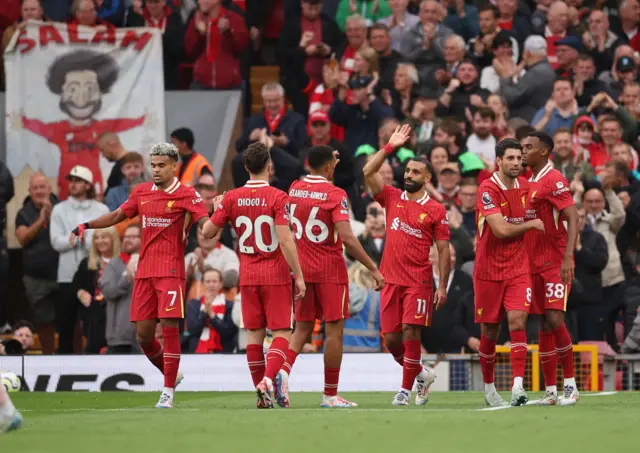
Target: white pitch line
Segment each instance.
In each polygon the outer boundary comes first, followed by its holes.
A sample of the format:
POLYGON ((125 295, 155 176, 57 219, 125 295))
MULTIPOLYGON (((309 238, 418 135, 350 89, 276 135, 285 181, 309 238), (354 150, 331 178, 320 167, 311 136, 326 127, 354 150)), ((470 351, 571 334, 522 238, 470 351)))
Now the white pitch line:
POLYGON ((584 396, 591 397, 604 396, 609 396, 614 395, 618 393, 617 391, 602 391, 604 392, 592 393, 585 393, 580 396, 584 396))
POLYGON ((507 409, 511 409, 513 407, 511 406, 500 406, 496 407, 491 407, 479 409, 475 410, 477 411, 494 411, 507 409))
MULTIPOLYGON (((42 410, 32 409, 21 409, 21 412, 40 412, 44 413, 48 412, 63 413, 86 412, 146 412, 157 411, 153 408, 69 408, 65 409, 46 409, 42 410)), ((419 412, 431 413, 432 412, 463 412, 474 411, 477 409, 453 409, 443 408, 425 409, 421 411, 386 408, 363 408, 343 409, 335 408, 336 412, 358 413, 359 412, 384 412, 407 413, 415 414, 419 412)), ((216 408, 173 408, 173 411, 183 411, 187 412, 204 411, 244 411, 251 412, 258 411, 258 409, 246 408, 238 409, 216 408)), ((331 411, 331 409, 316 408, 290 408, 285 411, 316 412, 331 411)), ((276 408, 276 412, 283 412, 278 410, 276 408)))

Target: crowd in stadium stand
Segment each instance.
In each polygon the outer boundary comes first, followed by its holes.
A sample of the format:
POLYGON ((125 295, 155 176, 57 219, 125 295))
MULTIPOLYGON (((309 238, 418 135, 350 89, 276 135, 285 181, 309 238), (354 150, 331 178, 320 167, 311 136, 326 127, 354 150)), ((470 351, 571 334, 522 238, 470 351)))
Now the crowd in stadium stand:
MULTIPOLYGON (((246 100, 244 128, 231 169, 236 187, 248 181, 240 153, 250 144, 260 140, 270 148, 275 168, 270 184, 283 190, 307 171, 305 158, 308 147, 327 143, 341 153, 333 182, 349 195, 353 226, 367 252, 379 264, 385 245, 385 214, 366 187, 361 168, 400 123, 412 125, 411 142, 391 155, 380 171, 386 183, 402 188, 404 163, 415 155, 427 156, 436 170, 427 192, 447 207, 455 268, 448 283, 449 299, 445 309, 435 312, 432 327, 423 331, 422 346, 430 353, 478 352, 480 327, 474 323, 472 276, 476 233, 475 209, 478 185, 495 171, 495 144, 504 137, 522 138, 534 130, 543 130, 554 138, 553 165, 566 176, 578 208, 580 232, 575 255, 575 279, 567 307, 567 323, 574 341, 603 341, 615 352, 640 352, 640 141, 640 0, 251 0, 3 0, 0 5, 0 27, 3 49, 27 19, 62 21, 97 27, 157 27, 163 30, 165 89, 242 90, 246 100), (262 86, 262 109, 252 114, 250 68, 259 65, 279 66, 280 79, 262 86)), ((67 239, 79 210, 90 210, 97 215, 120 205, 134 186, 147 177, 140 155, 123 149, 116 135, 106 134, 99 145, 104 156, 115 163, 104 200, 97 200, 91 190, 94 175, 87 168, 75 167, 68 178, 76 196, 60 201, 44 177, 37 175, 30 180, 29 195, 16 219, 16 235, 23 248, 24 284, 30 307, 30 322, 14 322, 16 341, 0 346, 0 354, 30 350, 36 332, 43 353, 55 352, 54 333, 58 331, 58 352, 127 353, 139 351, 128 313, 141 229, 135 221, 89 235, 84 249, 70 248, 67 239)), ((230 227, 211 241, 192 229, 186 254, 187 284, 183 351, 201 353, 243 351, 245 337, 239 308, 237 238, 230 227)), ((345 351, 380 351, 378 296, 364 266, 350 264, 350 318, 344 327, 361 335, 345 335, 345 351)), ((195 139, 187 124, 170 135, 181 154, 180 180, 196 187, 212 211, 217 190, 212 167, 195 149, 195 139)), ((11 175, 0 161, 0 220, 6 222, 5 204, 14 196, 11 175)), ((5 290, 9 264, 5 242, 0 243, 0 293, 5 290)), ((305 352, 322 350, 322 325, 319 321, 305 352)), ((531 343, 537 343, 537 326, 533 321, 527 335, 531 343)), ((0 301, 0 328, 8 326, 3 305, 0 301)), ((441 284, 434 265, 436 287, 441 284)))

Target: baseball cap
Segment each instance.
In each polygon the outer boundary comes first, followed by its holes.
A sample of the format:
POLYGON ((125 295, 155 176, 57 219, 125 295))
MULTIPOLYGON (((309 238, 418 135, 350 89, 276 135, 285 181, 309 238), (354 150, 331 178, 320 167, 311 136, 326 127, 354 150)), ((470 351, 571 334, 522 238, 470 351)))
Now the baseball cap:
POLYGON ((460 170, 457 164, 453 162, 449 162, 447 163, 442 166, 440 173, 442 173, 446 171, 451 171, 455 173, 460 174, 460 170))
POLYGON ((636 67, 635 63, 633 59, 627 56, 622 56, 624 57, 619 58, 617 62, 616 63, 616 71, 621 72, 629 72, 633 71, 636 67))
POLYGON ((524 43, 524 50, 527 50, 531 52, 547 52, 547 43, 545 39, 541 36, 537 35, 534 35, 527 38, 524 43))
POLYGON ((320 110, 315 110, 309 117, 309 121, 310 123, 319 122, 329 123, 330 121, 328 114, 324 111, 320 110))
POLYGON ((371 76, 362 76, 356 78, 349 81, 348 86, 351 89, 358 89, 365 88, 370 84, 373 79, 371 76))
POLYGON ((561 46, 570 47, 581 53, 584 49, 581 39, 579 37, 570 35, 563 38, 556 42, 556 47, 561 46))
POLYGON ((91 184, 93 183, 93 175, 91 171, 86 167, 77 165, 72 168, 70 172, 66 177, 67 180, 71 177, 75 177, 83 180, 91 184))

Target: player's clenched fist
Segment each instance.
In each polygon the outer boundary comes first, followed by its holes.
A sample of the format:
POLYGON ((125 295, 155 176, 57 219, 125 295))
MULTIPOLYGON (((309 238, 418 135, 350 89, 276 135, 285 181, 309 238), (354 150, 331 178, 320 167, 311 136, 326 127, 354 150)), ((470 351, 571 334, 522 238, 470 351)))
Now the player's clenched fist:
POLYGON ((544 224, 541 219, 535 219, 531 221, 530 220, 531 228, 532 229, 534 229, 543 232, 545 231, 544 224))
POLYGON ((297 279, 295 282, 296 290, 295 299, 298 300, 303 299, 305 295, 306 291, 306 287, 305 282, 301 279, 297 279))
POLYGON ((71 246, 75 246, 76 245, 76 241, 83 241, 84 237, 84 234, 85 230, 89 228, 89 224, 87 223, 82 223, 84 224, 79 224, 77 227, 72 230, 69 240, 69 242, 71 246))
POLYGON ((385 281, 383 276, 380 272, 380 271, 376 269, 376 270, 372 272, 372 277, 375 283, 375 285, 374 290, 379 291, 384 288, 385 284, 385 281))

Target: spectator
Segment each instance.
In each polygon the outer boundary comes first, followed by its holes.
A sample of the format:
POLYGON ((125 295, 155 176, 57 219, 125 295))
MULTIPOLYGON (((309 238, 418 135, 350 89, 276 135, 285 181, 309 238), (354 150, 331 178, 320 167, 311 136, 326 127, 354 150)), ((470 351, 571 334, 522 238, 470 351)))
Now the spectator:
POLYGON ((500 14, 499 21, 499 26, 503 29, 512 33, 517 40, 521 43, 532 34, 531 24, 529 18, 522 11, 518 9, 518 0, 496 0, 496 6, 500 14))
MULTIPOLYGON (((403 55, 408 55, 411 49, 409 45, 411 40, 412 29, 416 28, 420 21, 418 16, 408 13, 407 9, 409 2, 408 0, 389 0, 389 4, 391 11, 391 15, 379 20, 377 24, 382 24, 386 26, 390 37, 391 45, 391 49, 403 55)), ((373 40, 373 36, 370 38, 373 40)))
POLYGON ((607 243, 603 235, 594 230, 586 221, 586 211, 580 202, 577 204, 579 233, 577 239, 575 250, 575 281, 580 283, 574 287, 583 290, 575 294, 579 300, 578 317, 578 323, 579 341, 602 341, 604 337, 604 329, 607 310, 602 288, 602 272, 606 267, 609 255, 607 243))
POLYGON ((635 50, 640 52, 640 31, 639 27, 640 19, 640 2, 637 0, 623 0, 620 4, 618 9, 619 11, 620 31, 618 34, 630 44, 635 50))
POLYGON ((459 304, 468 304, 470 299, 472 304, 474 296, 472 278, 465 273, 456 269, 456 252, 454 246, 449 244, 451 256, 451 269, 448 282, 442 282, 439 275, 438 254, 435 244, 430 247, 429 255, 433 270, 433 287, 435 291, 440 285, 447 285, 448 303, 440 309, 433 311, 432 323, 429 329, 422 329, 421 343, 426 350, 431 353, 459 353, 462 347, 467 344, 470 335, 461 325, 456 322, 456 314, 459 304))
POLYGON ((614 350, 619 350, 615 334, 614 327, 619 310, 624 307, 624 285, 625 277, 622 269, 621 258, 616 243, 616 235, 624 223, 626 213, 622 204, 612 189, 613 180, 607 175, 601 181, 602 189, 596 188, 587 190, 584 196, 584 203, 587 221, 592 229, 602 234, 607 244, 608 252, 608 259, 607 264, 602 273, 603 300, 608 304, 606 324, 605 325, 607 341, 614 350), (605 199, 609 207, 609 212, 605 210, 605 199))
POLYGON ((349 318, 345 320, 344 327, 343 348, 344 352, 380 352, 382 348, 380 326, 380 293, 375 291, 372 287, 372 279, 369 271, 360 262, 355 262, 348 267, 349 282, 349 318))
POLYGON ((554 82, 552 95, 550 100, 548 100, 544 108, 539 109, 532 121, 532 125, 538 130, 542 130, 552 136, 555 130, 562 127, 567 128, 571 126, 578 114, 578 105, 574 96, 573 83, 567 78, 559 78, 554 82))
POLYGON ((493 135, 500 139, 502 139, 506 133, 508 124, 507 119, 509 114, 507 105, 505 99, 501 96, 497 94, 493 94, 488 97, 487 102, 487 106, 491 108, 496 116, 495 126, 493 131, 493 135))
MULTIPOLYGON (((340 70, 350 76, 355 69, 355 56, 356 52, 368 46, 367 39, 367 24, 362 16, 356 14, 347 18, 346 35, 347 40, 337 49, 336 56, 340 63, 340 70)), ((340 27, 340 21, 338 17, 338 24, 340 27)))
MULTIPOLYGON (((513 72, 501 74, 500 93, 506 101, 512 118, 522 118, 528 121, 533 119, 538 109, 545 105, 552 92, 555 74, 547 59, 547 45, 545 39, 539 36, 530 36, 524 43, 523 61, 526 72, 522 77, 516 78, 517 74, 516 67, 513 72)), ((514 1, 512 0, 500 0, 504 1, 514 1)))
POLYGON ((636 123, 640 123, 640 84, 636 82, 625 85, 622 93, 620 96, 620 100, 625 108, 636 122, 636 123))
POLYGON ((598 72, 602 72, 608 70, 612 66, 614 59, 614 54, 617 48, 625 42, 610 30, 610 25, 608 16, 603 10, 595 9, 589 13, 588 20, 588 30, 582 34, 583 43, 589 53, 593 58, 598 72))
POLYGON ((490 93, 487 90, 480 88, 479 83, 478 71, 472 60, 464 60, 458 66, 454 77, 450 81, 440 98, 436 110, 436 115, 440 117, 447 116, 451 116, 459 118, 464 118, 467 113, 467 109, 473 112, 476 108, 484 106, 487 99, 490 93))
POLYGON ((250 117, 246 124, 243 135, 236 142, 236 150, 241 153, 252 143, 259 141, 261 132, 264 128, 272 139, 275 146, 286 151, 292 156, 297 158, 300 150, 308 138, 304 117, 286 108, 284 88, 279 83, 266 83, 262 89, 262 95, 264 106, 263 111, 250 117))
POLYGON ((40 173, 36 173, 29 179, 29 193, 16 217, 16 237, 22 248, 22 264, 24 272, 23 279, 26 295, 35 323, 38 328, 43 354, 52 354, 56 351, 54 339, 56 314, 55 307, 58 296, 57 272, 58 262, 58 254, 52 247, 49 233, 52 209, 58 202, 57 197, 51 193, 51 187, 46 177, 40 173))
POLYGON ((438 96, 434 91, 422 86, 415 94, 415 98, 409 120, 412 124, 412 130, 415 131, 418 146, 426 143, 431 140, 435 125, 435 121, 436 117, 435 112, 437 105, 438 96))
POLYGON ((458 194, 459 190, 459 183, 461 179, 459 167, 457 163, 450 162, 445 164, 444 164, 438 175, 438 184, 437 189, 444 200, 449 200, 456 204, 459 204, 458 194))
POLYGON ((618 73, 618 63, 622 58, 626 57, 630 60, 625 60, 625 62, 620 64, 620 67, 625 69, 628 72, 632 71, 638 61, 640 63, 640 57, 636 58, 635 51, 633 48, 628 45, 624 44, 616 48, 614 55, 612 66, 602 73, 597 77, 607 85, 608 92, 612 93, 614 97, 621 92, 625 84, 625 81, 629 82, 630 76, 625 73, 618 73))
POLYGON ((478 7, 472 5, 466 4, 464 0, 443 0, 443 6, 447 8, 447 14, 443 22, 447 27, 451 28, 454 32, 462 37, 466 41, 477 36, 480 32, 478 7))
POLYGON ((353 154, 360 145, 366 144, 375 147, 378 142, 377 138, 378 126, 382 120, 393 116, 393 110, 386 105, 373 93, 377 80, 369 77, 363 77, 349 82, 352 104, 348 105, 345 101, 348 88, 343 85, 339 87, 337 95, 329 111, 329 116, 332 122, 345 128, 345 145, 353 154))
POLYGON ((473 132, 468 138, 466 144, 466 148, 470 151, 477 154, 491 173, 495 166, 495 153, 496 139, 492 134, 495 124, 495 114, 491 108, 487 107, 481 107, 474 113, 472 126, 473 132))
MULTIPOLYGON (((71 17, 66 21, 73 25, 78 25, 98 28, 104 30, 108 28, 113 28, 119 24, 116 24, 98 17, 97 2, 93 0, 73 0, 71 8, 71 17)), ((119 0, 111 0, 114 1, 119 2, 119 0)))
POLYGON ((88 257, 86 257, 81 261, 73 278, 73 285, 76 302, 81 304, 85 307, 80 312, 83 328, 83 334, 88 341, 84 352, 96 354, 101 352, 102 348, 106 346, 106 313, 105 298, 100 287, 99 282, 105 268, 113 258, 120 257, 120 242, 116 228, 111 228, 95 230, 92 239, 88 257))
POLYGON ((128 152, 119 161, 124 180, 119 186, 112 188, 105 197, 105 203, 112 212, 121 206, 127 199, 132 190, 132 185, 134 182, 142 179, 144 174, 144 164, 142 156, 135 152, 128 152))
POLYGON ((511 44, 513 62, 517 64, 519 59, 519 46, 518 42, 509 32, 502 30, 498 24, 499 11, 492 3, 486 3, 479 8, 479 18, 480 34, 468 40, 468 51, 480 68, 491 66, 494 55, 494 49, 499 47, 493 42, 498 35, 507 36, 511 44))
POLYGON ((349 30, 349 22, 353 15, 360 15, 363 25, 365 29, 379 20, 388 16, 392 13, 387 0, 340 0, 336 16, 336 21, 341 30, 345 31, 348 36, 349 30))
POLYGON ((396 118, 401 121, 406 118, 410 117, 414 102, 415 90, 419 85, 420 82, 417 70, 413 64, 402 63, 398 65, 394 78, 394 85, 387 100, 387 104, 391 106, 394 111, 396 118))
POLYGON ((416 63, 420 69, 421 80, 429 86, 446 87, 450 80, 456 77, 459 64, 462 62, 465 56, 465 41, 458 35, 453 34, 446 37, 444 41, 444 53, 443 58, 444 64, 437 62, 437 64, 429 63, 427 68, 416 60, 416 63))
POLYGON ((463 217, 456 203, 452 199, 444 202, 447 212, 447 216, 449 220, 449 227, 451 235, 450 241, 455 250, 460 263, 463 263, 474 259, 475 253, 473 242, 473 239, 463 227, 463 217))
POLYGON ((434 0, 424 0, 420 3, 419 12, 420 23, 414 27, 409 37, 409 41, 406 48, 410 49, 406 55, 418 66, 425 66, 436 61, 441 61, 444 56, 444 40, 455 32, 441 23, 444 16, 444 11, 441 5, 434 0))
MULTIPOLYGON (((605 174, 603 177, 612 181, 612 188, 621 200, 625 209, 625 211, 630 200, 630 194, 634 194, 637 190, 638 186, 638 182, 631 174, 629 167, 628 162, 618 159, 612 156, 612 160, 605 165, 605 174)), ((614 146, 614 152, 616 152, 616 147, 620 145, 627 147, 628 145, 622 143, 614 146)))
MULTIPOLYGON (((285 4, 294 2, 287 2, 283 0, 249 0, 245 2, 246 8, 246 21, 252 43, 251 49, 252 53, 250 60, 251 64, 276 65, 276 46, 285 22, 285 4)), ((299 15, 299 11, 295 11, 295 15, 299 15)))
POLYGON ((13 339, 17 340, 22 346, 22 352, 27 353, 33 348, 34 344, 34 335, 36 330, 33 324, 27 321, 22 320, 17 322, 14 327, 13 335, 13 339))
POLYGON ((299 22, 295 20, 283 28, 278 45, 278 52, 281 74, 288 74, 287 68, 291 66, 296 59, 300 58, 304 60, 304 71, 315 84, 323 83, 323 63, 338 47, 342 41, 342 33, 333 19, 321 12, 323 0, 301 0, 302 13, 299 22))
MULTIPOLYGON (((0 294, 8 294, 9 264, 9 258, 6 239, 4 234, 7 216, 6 206, 14 195, 14 188, 13 177, 8 169, 2 161, 0 161, 0 294)), ((0 332, 8 327, 8 320, 6 316, 5 302, 6 298, 0 301, 0 332)))
POLYGON ((590 55, 583 54, 579 56, 575 66, 574 79, 574 91, 577 102, 580 107, 585 107, 589 105, 597 94, 606 91, 606 85, 601 81, 595 78, 596 72, 596 68, 593 59, 590 55))
POLYGON ((521 78, 525 72, 522 66, 516 67, 516 62, 514 62, 514 53, 513 42, 515 40, 504 31, 500 31, 492 40, 492 59, 493 63, 483 68, 481 74, 480 86, 492 93, 497 93, 500 88, 500 78, 513 74, 514 77, 521 78))
POLYGON ((476 200, 478 188, 478 184, 475 178, 468 177, 461 180, 458 196, 460 201, 460 211, 462 215, 462 226, 471 237, 475 237, 477 232, 476 211, 476 200))
POLYGON ((366 207, 365 230, 358 238, 360 242, 367 254, 378 266, 381 262, 385 244, 385 214, 384 210, 378 202, 373 201, 366 207))
POLYGON ((115 255, 104 268, 101 276, 98 280, 98 286, 103 296, 106 307, 106 325, 105 336, 109 354, 129 354, 139 352, 139 348, 134 324, 129 322, 133 288, 136 268, 136 260, 131 257, 139 253, 141 242, 141 229, 139 224, 132 224, 127 227, 122 238, 122 249, 120 255, 115 255))
POLYGON ((242 78, 240 66, 240 57, 246 50, 248 46, 248 33, 244 20, 238 13, 223 7, 220 0, 198 0, 199 7, 188 23, 184 42, 186 57, 194 61, 192 89, 196 90, 225 89, 239 89, 242 84, 242 78))
POLYGON ((570 130, 566 128, 557 128, 553 136, 554 142, 554 151, 552 159, 555 169, 561 172, 566 179, 570 182, 574 181, 591 180, 595 179, 595 173, 592 167, 587 160, 576 162, 573 153, 573 136, 570 130))
POLYGON ((558 57, 556 48, 558 41, 562 40, 567 37, 567 31, 569 24, 568 8, 567 4, 562 1, 554 1, 550 6, 547 13, 547 23, 543 30, 537 29, 533 33, 544 35, 547 42, 547 59, 554 69, 558 69, 558 57))
POLYGON ((144 27, 157 28, 162 32, 164 79, 165 90, 179 90, 179 67, 184 58, 184 49, 185 27, 179 12, 167 5, 167 0, 145 0, 143 8, 141 0, 134 0, 133 6, 129 9, 125 23, 129 27, 144 27))
POLYGON ((175 130, 171 133, 171 141, 178 149, 180 156, 180 161, 177 172, 177 175, 181 183, 187 186, 194 186, 203 174, 209 174, 213 175, 213 169, 211 165, 203 155, 196 152, 194 149, 195 140, 193 132, 187 128, 183 127, 175 130))
MULTIPOLYGON (((121 27, 124 26, 126 10, 125 0, 94 0, 96 6, 97 16, 101 19, 117 27, 121 27)), ((149 3, 149 0, 144 0, 148 3, 149 3)))
MULTIPOLYGON (((394 80, 396 70, 399 64, 405 61, 404 55, 398 51, 392 48, 392 43, 389 30, 386 25, 379 23, 370 28, 370 39, 372 48, 377 51, 379 66, 379 87, 381 90, 393 88, 394 80)), ((400 1, 398 0, 391 0, 394 2, 400 1)))
POLYGON ((101 135, 97 142, 97 147, 105 159, 113 164, 112 168, 107 181, 107 187, 104 193, 105 197, 111 189, 122 185, 125 179, 122 169, 122 159, 128 152, 122 144, 117 134, 110 132, 108 132, 101 135))
POLYGON ((84 242, 78 241, 72 246, 69 242, 69 234, 77 225, 109 212, 107 206, 95 200, 95 190, 93 184, 93 175, 88 168, 80 166, 74 166, 67 177, 69 198, 55 205, 52 210, 50 236, 52 247, 60 254, 58 266, 57 279, 60 294, 56 308, 56 314, 59 337, 59 343, 58 354, 68 354, 74 352, 80 352, 80 342, 76 343, 74 349, 74 336, 79 307, 76 291, 72 282, 79 264, 87 256, 92 244, 92 230, 87 230, 84 242))

